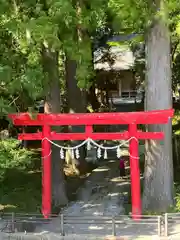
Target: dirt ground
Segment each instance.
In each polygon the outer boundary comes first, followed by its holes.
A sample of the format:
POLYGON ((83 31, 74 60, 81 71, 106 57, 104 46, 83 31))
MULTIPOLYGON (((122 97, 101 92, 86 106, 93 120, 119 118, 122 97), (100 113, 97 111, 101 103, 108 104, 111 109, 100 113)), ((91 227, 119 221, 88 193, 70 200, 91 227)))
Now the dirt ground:
POLYGON ((74 171, 72 167, 72 165, 65 165, 64 170, 66 177, 67 194, 68 196, 69 201, 73 201, 76 200, 76 195, 77 191, 84 183, 93 170, 97 167, 96 165, 91 163, 86 163, 88 164, 84 165, 84 168, 81 168, 81 172, 80 175, 77 175, 74 171))

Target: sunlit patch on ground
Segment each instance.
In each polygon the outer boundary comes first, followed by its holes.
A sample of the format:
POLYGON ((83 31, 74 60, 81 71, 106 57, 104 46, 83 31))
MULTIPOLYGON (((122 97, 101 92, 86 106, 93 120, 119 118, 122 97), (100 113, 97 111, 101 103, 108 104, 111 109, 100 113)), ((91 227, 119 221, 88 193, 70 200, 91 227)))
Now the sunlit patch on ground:
POLYGON ((88 228, 91 230, 102 230, 104 228, 102 227, 97 226, 93 225, 95 226, 89 226, 88 228))
POLYGON ((92 171, 95 172, 103 172, 111 170, 107 167, 108 168, 105 167, 103 168, 98 168, 92 171))
POLYGON ((4 205, 0 204, 0 211, 6 210, 6 209, 10 208, 11 209, 15 209, 17 206, 9 204, 4 205))

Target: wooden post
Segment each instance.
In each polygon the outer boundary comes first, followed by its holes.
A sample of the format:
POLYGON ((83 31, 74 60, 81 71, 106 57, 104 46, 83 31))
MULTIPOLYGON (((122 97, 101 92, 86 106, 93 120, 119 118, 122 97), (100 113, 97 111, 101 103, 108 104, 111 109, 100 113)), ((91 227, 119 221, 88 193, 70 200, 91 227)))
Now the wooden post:
POLYGON ((61 235, 64 236, 65 235, 64 230, 64 215, 62 214, 60 215, 61 223, 60 221, 61 227, 61 235))
POLYGON ((158 235, 160 238, 161 234, 161 216, 158 216, 158 235))
MULTIPOLYGON (((132 215, 133 219, 139 219, 142 212, 141 207, 141 195, 140 176, 139 163, 138 144, 138 140, 136 139, 131 139, 129 145, 130 160, 131 184, 131 189, 132 207, 132 215)), ((137 124, 133 123, 134 124, 129 124, 129 137, 136 137, 137 133, 137 124)))
POLYGON ((115 236, 116 236, 116 225, 115 218, 116 217, 112 216, 112 235, 115 236))
POLYGON ((11 228, 12 233, 16 232, 15 231, 15 214, 16 213, 12 212, 11 226, 11 228))
POLYGON ((168 213, 165 213, 164 218, 164 231, 165 233, 164 232, 165 237, 168 237, 168 213))
POLYGON ((42 128, 42 133, 43 137, 42 142, 42 213, 46 219, 47 218, 48 218, 51 213, 51 146, 50 142, 45 138, 48 138, 50 135, 50 126, 46 125, 45 124, 42 128))
POLYGON ((87 125, 85 129, 85 133, 87 134, 91 134, 93 132, 93 128, 92 125, 87 125))

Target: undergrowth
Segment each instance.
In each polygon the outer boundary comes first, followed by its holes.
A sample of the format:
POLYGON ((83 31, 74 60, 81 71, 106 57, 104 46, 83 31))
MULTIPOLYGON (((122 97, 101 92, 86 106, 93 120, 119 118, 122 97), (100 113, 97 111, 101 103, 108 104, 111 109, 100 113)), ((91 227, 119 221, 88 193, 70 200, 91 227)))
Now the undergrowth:
POLYGON ((176 185, 175 183, 175 199, 174 197, 175 202, 174 206, 170 207, 168 211, 168 212, 173 213, 175 213, 180 212, 180 185, 179 181, 176 185))
POLYGON ((7 140, 0 141, 0 210, 3 211, 26 212, 35 212, 39 211, 41 203, 41 174, 40 170, 36 169, 36 162, 40 160, 34 152, 24 149, 20 149, 18 146, 19 141, 14 139, 9 139, 7 140))
POLYGON ((0 181, 3 179, 6 173, 9 169, 13 169, 15 168, 22 171, 28 169, 30 169, 29 170, 34 168, 34 164, 36 157, 35 153, 31 151, 27 150, 23 148, 22 149, 18 147, 18 143, 20 142, 14 139, 7 139, 9 140, 0 141, 0 181))
MULTIPOLYGON (((0 142, 0 211, 9 212, 37 213, 40 213, 41 209, 41 195, 42 191, 41 168, 41 160, 37 153, 38 152, 31 151, 24 149, 18 148, 19 141, 12 139, 8 139, 0 142)), ((88 164, 88 169, 85 169, 86 172, 79 176, 80 175, 75 174, 71 166, 66 166, 64 170, 67 175, 66 176, 67 195, 70 201, 74 201, 76 197, 75 192, 76 194, 77 190, 84 182, 89 173, 95 168, 95 164, 88 164)), ((59 209, 55 209, 55 214, 59 213, 59 209)))

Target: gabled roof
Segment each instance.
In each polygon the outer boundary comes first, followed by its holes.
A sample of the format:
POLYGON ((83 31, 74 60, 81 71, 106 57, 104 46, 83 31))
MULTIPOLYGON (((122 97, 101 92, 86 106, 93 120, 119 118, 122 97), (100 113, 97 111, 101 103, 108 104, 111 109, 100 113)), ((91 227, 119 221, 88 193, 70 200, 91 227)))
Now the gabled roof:
POLYGON ((133 67, 135 60, 135 56, 134 58, 133 53, 130 49, 124 42, 125 42, 134 38, 138 35, 136 34, 132 34, 128 35, 117 35, 113 36, 107 40, 107 44, 109 42, 115 42, 113 43, 121 42, 121 45, 108 47, 108 44, 102 47, 97 49, 94 53, 94 66, 95 70, 102 70, 106 71, 115 70, 113 71, 127 70, 131 69, 133 67), (111 61, 108 61, 106 57, 107 53, 108 54, 111 61))
POLYGON ((126 47, 120 46, 113 46, 108 49, 103 48, 99 49, 94 52, 94 66, 95 70, 101 70, 108 71, 112 70, 116 71, 123 70, 127 70, 132 68, 134 64, 134 57, 132 51, 126 47), (112 60, 113 60, 112 62, 107 60, 103 61, 105 54, 107 54, 107 51, 112 60))

